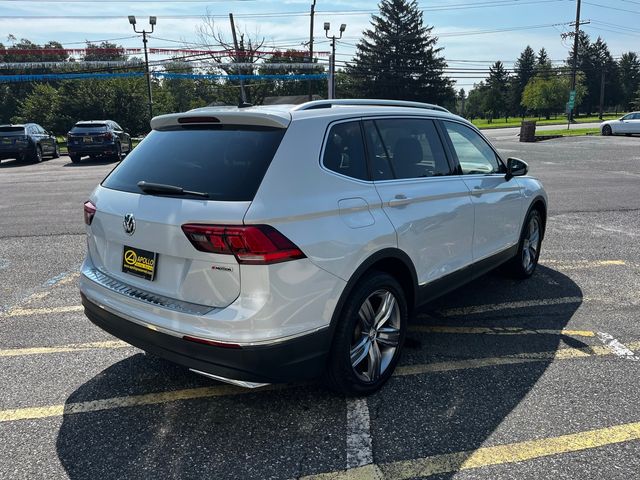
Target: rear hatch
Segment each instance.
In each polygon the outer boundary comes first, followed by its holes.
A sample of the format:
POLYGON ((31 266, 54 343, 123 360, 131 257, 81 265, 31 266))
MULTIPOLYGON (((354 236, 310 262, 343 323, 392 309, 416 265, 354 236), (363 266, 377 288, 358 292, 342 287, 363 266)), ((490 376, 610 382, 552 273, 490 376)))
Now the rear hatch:
POLYGON ((285 127, 244 124, 208 123, 179 124, 171 121, 150 133, 133 151, 103 182, 91 199, 97 209, 89 228, 89 252, 94 265, 105 274, 142 290, 171 298, 213 307, 226 307, 238 297, 240 290, 240 268, 235 256, 196 249, 181 227, 186 224, 213 225, 241 225, 246 212, 286 131, 285 127), (179 187, 191 193, 144 191, 137 184, 141 182, 179 187), (133 230, 131 216, 136 226, 133 230))
POLYGON ((23 146, 28 143, 28 139, 25 133, 25 128, 22 126, 0 126, 0 148, 12 148, 15 146, 23 146))
POLYGON ((73 145, 90 145, 101 144, 112 141, 112 135, 109 131, 105 123, 85 122, 87 123, 77 123, 68 134, 68 141, 73 145))

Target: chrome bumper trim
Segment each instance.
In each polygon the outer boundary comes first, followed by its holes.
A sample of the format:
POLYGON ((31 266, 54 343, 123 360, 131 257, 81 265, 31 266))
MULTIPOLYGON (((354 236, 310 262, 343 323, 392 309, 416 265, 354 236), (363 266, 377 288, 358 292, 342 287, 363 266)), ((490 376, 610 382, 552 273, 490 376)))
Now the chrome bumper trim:
POLYGON ((174 299, 164 296, 147 292, 127 284, 107 275, 95 268, 85 268, 81 272, 86 278, 111 291, 136 300, 152 305, 187 314, 196 315, 204 315, 216 309, 215 307, 192 303, 174 299))
POLYGON ((188 369, 197 374, 216 380, 226 383, 246 388, 252 389, 267 386, 271 384, 265 383, 256 383, 250 382, 231 379, 215 375, 197 370, 193 369, 188 369))

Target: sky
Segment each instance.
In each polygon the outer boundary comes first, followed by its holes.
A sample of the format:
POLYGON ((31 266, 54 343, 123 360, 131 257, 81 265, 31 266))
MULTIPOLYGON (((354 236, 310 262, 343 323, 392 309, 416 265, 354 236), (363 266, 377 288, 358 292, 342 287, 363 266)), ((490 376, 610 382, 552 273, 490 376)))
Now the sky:
MULTIPOLYGON (((9 34, 41 44, 54 39, 69 48, 81 48, 84 42, 111 39, 125 47, 141 47, 141 39, 133 34, 126 15, 136 15, 140 29, 145 26, 150 15, 158 16, 156 29, 149 42, 150 47, 182 47, 188 42, 198 42, 197 29, 206 14, 212 15, 223 36, 231 40, 228 13, 233 12, 238 29, 255 38, 264 38, 269 47, 305 49, 303 45, 309 38, 309 10, 312 0, 101 0, 0 0, 0 41, 6 45, 9 34)), ((571 39, 563 40, 560 35, 573 29, 570 23, 575 21, 576 0, 422 0, 417 3, 423 11, 424 23, 431 26, 450 68, 481 69, 500 59, 510 69, 519 54, 529 44, 536 52, 543 46, 553 60, 564 60, 568 55, 571 39)), ((624 52, 640 50, 640 0, 583 0, 581 18, 591 22, 581 27, 594 39, 602 35, 615 58, 624 52)), ((337 45, 337 60, 351 60, 357 43, 377 9, 377 0, 317 0, 315 23, 315 51, 329 51, 329 45, 322 28, 324 22, 331 22, 331 31, 337 33, 340 24, 347 24, 343 38, 337 45)), ((481 73, 451 73, 459 88, 468 89, 480 79, 481 73)))

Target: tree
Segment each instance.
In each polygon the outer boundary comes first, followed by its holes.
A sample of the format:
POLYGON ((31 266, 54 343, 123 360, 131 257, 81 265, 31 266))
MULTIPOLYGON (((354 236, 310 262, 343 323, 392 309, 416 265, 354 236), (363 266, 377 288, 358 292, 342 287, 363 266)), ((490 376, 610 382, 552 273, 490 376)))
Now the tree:
POLYGON ((521 53, 515 64, 514 69, 515 75, 512 80, 511 85, 511 102, 513 111, 520 113, 521 117, 525 115, 521 105, 522 95, 524 89, 528 83, 535 74, 536 68, 536 56, 534 50, 528 45, 521 53))
POLYGON ((465 88, 461 88, 458 93, 457 96, 456 110, 460 116, 464 116, 465 114, 466 93, 464 89, 465 88))
POLYGON ((490 72, 486 82, 487 88, 487 94, 485 98, 486 108, 490 113, 490 120, 498 117, 502 112, 507 119, 508 92, 509 82, 509 77, 501 61, 496 61, 490 68, 490 72))
POLYGON ((87 41, 86 48, 86 52, 84 56, 84 61, 126 61, 127 58, 124 52, 124 48, 108 41, 104 41, 99 44, 95 44, 87 41))
POLYGON ((635 98, 635 93, 640 87, 640 60, 635 52, 627 52, 622 55, 618 64, 618 68, 619 72, 621 101, 624 109, 631 109, 635 98))
POLYGON ((488 88, 484 82, 479 83, 474 85, 473 89, 469 92, 466 104, 466 108, 467 118, 473 119, 479 117, 485 117, 485 107, 486 103, 485 98, 486 97, 488 88))
POLYGON ((31 92, 24 100, 19 103, 19 113, 17 117, 13 117, 12 122, 17 123, 32 122, 40 124, 46 129, 55 131, 57 133, 66 133, 61 130, 57 124, 57 120, 60 112, 60 98, 57 89, 50 85, 46 84, 36 84, 31 92))
POLYGON ((548 77, 551 73, 552 67, 552 63, 547 53, 545 48, 543 46, 540 50, 537 56, 536 64, 535 69, 535 74, 544 77, 548 77))
POLYGON ((362 38, 357 44, 355 57, 346 69, 348 75, 352 76, 358 92, 361 97, 413 100, 435 103, 453 103, 455 96, 451 81, 443 75, 447 64, 441 55, 442 47, 437 47, 437 38, 432 33, 432 27, 423 24, 423 15, 416 0, 382 0, 379 4, 379 14, 372 16, 370 29, 365 30, 362 38))
MULTIPOLYGON (((565 74, 563 69, 553 69, 546 75, 536 75, 527 85, 524 90, 522 100, 522 104, 527 108, 543 114, 548 120, 552 112, 564 111, 567 98, 567 93, 570 88, 571 78, 565 74)), ((576 84, 576 105, 580 104, 585 94, 585 89, 582 76, 579 76, 576 84)))

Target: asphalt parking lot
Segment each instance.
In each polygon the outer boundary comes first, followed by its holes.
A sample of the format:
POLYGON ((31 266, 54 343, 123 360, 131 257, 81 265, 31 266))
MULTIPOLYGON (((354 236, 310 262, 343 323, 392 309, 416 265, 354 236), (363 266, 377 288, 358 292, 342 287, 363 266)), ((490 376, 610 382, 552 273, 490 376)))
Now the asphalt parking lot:
POLYGON ((399 369, 382 391, 366 399, 346 399, 328 392, 316 382, 245 390, 213 382, 122 343, 93 326, 83 315, 76 283, 85 248, 82 202, 114 164, 88 161, 74 166, 67 156, 33 165, 2 161, 0 167, 0 478, 205 478, 228 479, 304 478, 319 479, 417 478, 448 479, 640 479, 640 149, 640 138, 575 137, 522 145, 515 136, 499 134, 494 143, 505 155, 522 158, 545 184, 550 197, 550 213, 540 266, 532 280, 517 282, 494 272, 432 303, 415 314, 399 369))

